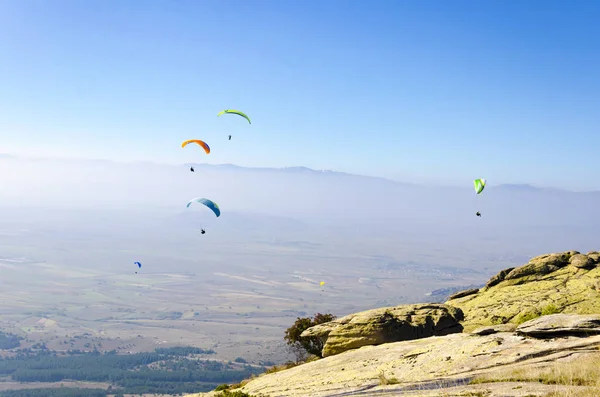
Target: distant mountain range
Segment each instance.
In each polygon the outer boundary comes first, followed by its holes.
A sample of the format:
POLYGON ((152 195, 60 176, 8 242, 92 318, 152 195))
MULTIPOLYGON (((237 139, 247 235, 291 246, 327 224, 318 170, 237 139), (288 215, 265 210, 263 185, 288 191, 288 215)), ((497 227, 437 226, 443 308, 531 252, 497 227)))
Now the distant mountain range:
MULTIPOLYGON (((313 169, 303 166, 277 167, 249 167, 241 166, 229 163, 221 164, 197 163, 187 163, 180 165, 164 164, 152 162, 136 162, 128 163, 102 159, 53 158, 28 158, 22 160, 43 161, 48 161, 54 163, 76 163, 124 165, 161 167, 170 168, 183 166, 187 167, 192 166, 196 169, 200 170, 204 169, 213 170, 232 171, 258 173, 274 173, 298 175, 323 175, 347 178, 359 178, 365 180, 381 181, 398 185, 420 187, 427 187, 432 185, 421 184, 392 180, 388 178, 356 174, 332 170, 321 170, 313 169)), ((600 191, 593 191, 577 192, 555 187, 538 187, 531 184, 503 184, 495 185, 491 183, 487 185, 486 190, 490 190, 516 192, 546 192, 587 193, 600 194, 600 191)), ((0 153, 0 159, 6 159, 19 160, 20 157, 5 153, 0 153)), ((461 186, 435 186, 442 188, 465 188, 461 186)), ((468 188, 471 188, 469 183, 468 188)))

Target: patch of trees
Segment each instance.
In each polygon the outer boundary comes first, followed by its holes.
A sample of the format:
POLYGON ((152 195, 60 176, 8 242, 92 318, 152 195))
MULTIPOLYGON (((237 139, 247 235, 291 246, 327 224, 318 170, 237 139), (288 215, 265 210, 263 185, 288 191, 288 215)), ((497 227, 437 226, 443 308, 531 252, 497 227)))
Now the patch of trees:
POLYGON ((164 354, 172 356, 186 356, 194 354, 216 354, 215 350, 209 349, 205 349, 194 347, 181 347, 177 347, 163 348, 156 348, 155 351, 160 354, 164 354))
POLYGON ((15 348, 20 346, 20 341, 24 339, 23 338, 13 334, 1 332, 0 330, 0 350, 6 350, 15 348))
MULTIPOLYGON (((57 382, 71 380, 94 382, 106 382, 118 388, 124 394, 170 394, 208 392, 221 383, 236 383, 255 374, 263 373, 265 368, 255 368, 249 365, 231 364, 208 360, 188 358, 189 354, 214 354, 214 351, 191 347, 175 347, 173 348, 158 348, 153 352, 118 355, 114 350, 103 354, 97 351, 92 352, 70 351, 71 355, 61 355, 56 352, 47 350, 31 352, 21 352, 15 357, 0 359, 0 376, 10 376, 13 381, 28 382, 57 382)), ((89 389, 81 389, 83 394, 77 394, 86 397, 89 389)), ((30 394, 38 397, 43 394, 30 394)), ((15 396, 25 396, 25 394, 16 394, 15 396)))

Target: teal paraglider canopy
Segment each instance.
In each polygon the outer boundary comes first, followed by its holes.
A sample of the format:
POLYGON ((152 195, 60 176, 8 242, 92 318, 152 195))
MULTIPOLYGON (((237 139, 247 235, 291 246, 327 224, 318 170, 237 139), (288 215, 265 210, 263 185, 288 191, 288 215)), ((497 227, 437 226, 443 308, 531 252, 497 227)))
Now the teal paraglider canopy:
POLYGON ((192 203, 196 202, 204 205, 213 211, 217 218, 218 217, 220 216, 220 209, 218 205, 211 200, 210 200, 206 198, 194 198, 187 203, 186 207, 189 208, 192 203))

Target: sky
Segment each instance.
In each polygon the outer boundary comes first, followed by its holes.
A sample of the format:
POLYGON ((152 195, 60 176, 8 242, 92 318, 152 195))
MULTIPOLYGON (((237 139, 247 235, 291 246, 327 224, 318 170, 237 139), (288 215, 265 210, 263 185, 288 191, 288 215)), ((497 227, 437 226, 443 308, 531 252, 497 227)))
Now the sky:
POLYGON ((199 162, 275 167, 298 166, 380 176, 404 181, 449 184, 471 184, 473 178, 486 177, 491 183, 521 183, 577 189, 600 189, 600 158, 594 149, 600 145, 600 53, 597 46, 600 39, 600 2, 590 1, 486 1, 312 0, 184 1, 4 0, 0 4, 0 152, 28 156, 69 157, 174 163, 199 162), (196 147, 179 147, 184 139, 203 139, 213 148, 209 156, 196 147), (241 109, 253 119, 251 125, 237 115, 216 116, 220 109, 241 109))

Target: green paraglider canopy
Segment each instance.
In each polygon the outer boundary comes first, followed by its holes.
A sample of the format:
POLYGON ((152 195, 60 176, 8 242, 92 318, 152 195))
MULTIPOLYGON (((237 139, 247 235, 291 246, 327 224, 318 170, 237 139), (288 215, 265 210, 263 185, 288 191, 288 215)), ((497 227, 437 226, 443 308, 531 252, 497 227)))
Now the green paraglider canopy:
POLYGON ((476 193, 476 194, 480 194, 484 189, 486 184, 486 180, 484 179, 475 179, 474 182, 474 186, 476 193))
POLYGON ((251 123, 250 118, 245 114, 242 112, 237 110, 227 109, 218 113, 217 116, 218 117, 224 114, 235 114, 245 118, 249 123, 250 125, 251 123))

